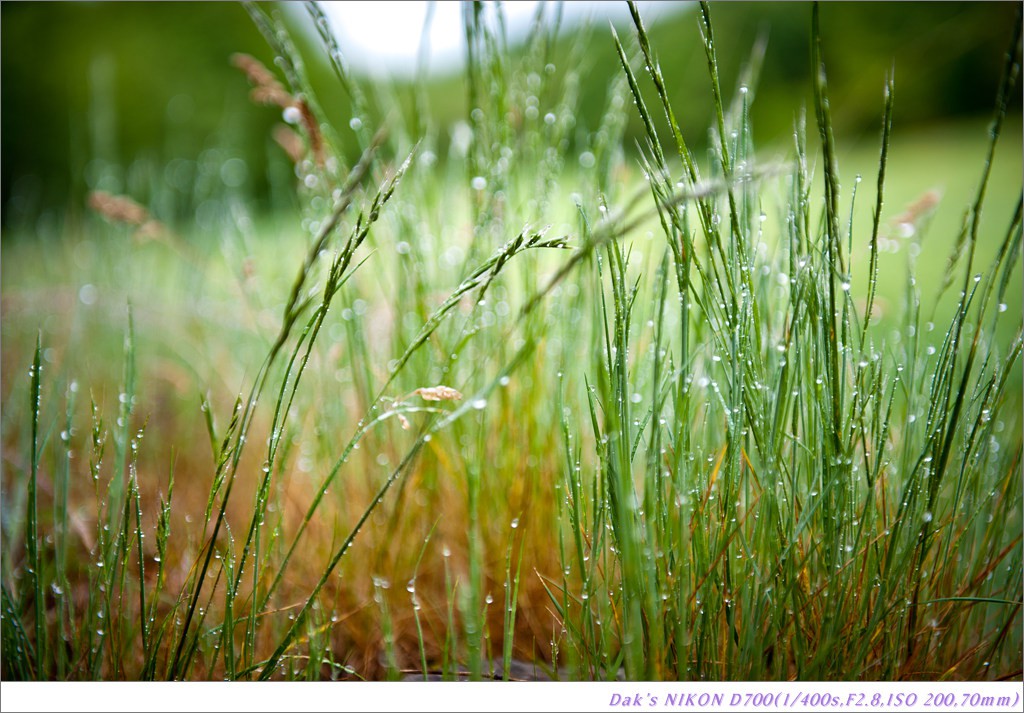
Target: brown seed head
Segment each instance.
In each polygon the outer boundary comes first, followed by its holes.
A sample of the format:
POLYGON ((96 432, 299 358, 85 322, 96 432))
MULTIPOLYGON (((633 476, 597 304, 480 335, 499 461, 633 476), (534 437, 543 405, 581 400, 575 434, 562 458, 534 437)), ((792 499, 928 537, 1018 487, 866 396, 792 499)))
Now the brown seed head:
POLYGON ((297 164, 301 162, 306 153, 306 148, 301 136, 289 127, 283 124, 278 124, 273 128, 272 135, 275 141, 282 147, 293 163, 297 164))
POLYGON ((261 62, 248 54, 236 53, 231 56, 231 63, 244 72, 253 88, 249 96, 254 102, 268 105, 275 105, 285 108, 292 106, 296 103, 294 99, 277 80, 274 74, 267 69, 261 62))
POLYGON ((130 225, 141 226, 150 221, 150 216, 147 210, 129 197, 118 195, 114 195, 102 190, 97 190, 90 193, 88 199, 89 207, 109 220, 130 225))
POLYGON ((425 400, 432 401, 460 400, 464 397, 460 392, 453 388, 442 385, 431 387, 420 387, 411 393, 418 395, 425 400))

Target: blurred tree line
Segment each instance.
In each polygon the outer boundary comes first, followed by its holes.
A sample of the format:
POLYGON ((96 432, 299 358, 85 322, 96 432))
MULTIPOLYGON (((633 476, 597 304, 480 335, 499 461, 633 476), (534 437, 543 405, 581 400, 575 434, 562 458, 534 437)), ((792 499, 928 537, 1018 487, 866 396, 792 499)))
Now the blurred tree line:
MULTIPOLYGON (((273 54, 240 3, 64 2, 6 2, 0 5, 2 216, 4 225, 45 229, 82 215, 88 190, 99 189, 132 195, 161 219, 173 223, 196 219, 202 227, 204 210, 231 195, 272 211, 294 205, 292 161, 272 137, 273 126, 281 121, 281 109, 252 105, 245 77, 228 62, 232 53, 244 51, 273 68, 273 54)), ((850 137, 878 133, 884 77, 894 66, 897 86, 896 121, 904 130, 918 123, 989 114, 991 110, 1019 2, 828 2, 822 6, 822 27, 837 134, 850 137)), ((788 141, 797 111, 810 103, 810 4, 801 2, 720 2, 711 4, 724 90, 731 92, 760 39, 765 45, 752 121, 761 142, 788 141)), ((648 28, 676 105, 689 108, 681 119, 694 146, 703 146, 712 119, 706 66, 692 5, 680 2, 681 11, 648 28)), ((621 72, 607 26, 599 24, 588 30, 568 29, 553 58, 562 71, 572 42, 586 42, 581 78, 577 141, 597 128, 611 78, 621 72)), ((309 18, 300 5, 286 4, 277 10, 301 49, 328 120, 340 128, 348 125, 349 104, 333 75, 309 18)), ((455 123, 466 116, 466 94, 460 74, 430 78, 425 91, 442 150, 455 123)), ((411 111, 414 88, 409 81, 396 81, 387 89, 411 111)), ((626 137, 628 150, 643 133, 637 117, 632 117, 626 137)), ((633 33, 625 25, 618 32, 628 45, 633 33)), ((1020 115, 1019 89, 1013 110, 1020 115)))

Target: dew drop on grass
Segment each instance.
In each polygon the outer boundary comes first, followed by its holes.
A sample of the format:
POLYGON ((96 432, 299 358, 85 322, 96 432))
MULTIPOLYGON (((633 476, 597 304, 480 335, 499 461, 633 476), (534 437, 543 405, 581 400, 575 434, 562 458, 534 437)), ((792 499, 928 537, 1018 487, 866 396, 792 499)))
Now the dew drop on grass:
POLYGON ((471 404, 472 408, 478 410, 483 410, 487 404, 486 399, 481 398, 474 400, 471 404))
POLYGON ((510 378, 506 375, 499 378, 499 385, 505 387, 503 386, 507 386, 510 382, 510 378))
POLYGON ((1009 306, 1005 303, 999 303, 998 307, 998 311, 1001 313, 1007 311, 1008 307, 1009 306))

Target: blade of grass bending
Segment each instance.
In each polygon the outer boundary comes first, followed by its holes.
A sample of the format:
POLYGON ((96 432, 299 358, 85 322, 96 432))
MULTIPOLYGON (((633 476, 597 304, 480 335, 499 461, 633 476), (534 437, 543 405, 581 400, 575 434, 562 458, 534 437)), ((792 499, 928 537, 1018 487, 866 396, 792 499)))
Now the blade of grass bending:
POLYGON ((1009 106, 1010 100, 1020 71, 1023 9, 1018 7, 1011 41, 1007 50, 995 107, 989 129, 990 140, 975 200, 965 218, 965 225, 959 236, 948 261, 942 284, 938 296, 940 297, 952 283, 956 266, 966 246, 968 254, 965 272, 965 292, 971 274, 982 207, 991 173, 996 147, 1009 106))
MULTIPOLYGON (((201 608, 194 634, 191 638, 181 666, 181 675, 182 679, 187 679, 191 668, 194 657, 198 649, 200 639, 203 633, 202 628, 204 622, 211 609, 216 590, 224 570, 222 565, 214 579, 209 598, 207 602, 207 607, 201 608)), ((188 632, 183 630, 182 638, 186 638, 188 632)))
POLYGON ((177 675, 188 631, 198 603, 199 595, 213 556, 215 542, 225 515, 248 429, 254 414, 255 405, 261 395, 272 366, 288 338, 303 308, 300 296, 311 268, 352 201, 357 188, 368 171, 377 148, 383 142, 386 132, 382 129, 376 135, 374 141, 351 172, 343 190, 330 215, 320 228, 311 250, 307 252, 285 307, 282 327, 259 372, 246 402, 237 435, 235 439, 226 487, 212 533, 207 542, 206 554, 194 584, 183 630, 170 667, 171 678, 177 675))
POLYGON ((372 513, 380 503, 390 488, 407 469, 411 466, 425 442, 423 433, 406 454, 402 461, 386 480, 354 526, 347 538, 333 555, 327 567, 314 587, 302 608, 296 615, 294 621, 259 674, 259 680, 266 680, 270 678, 282 656, 292 644, 312 605, 342 558, 354 542, 355 538, 372 513))
MULTIPOLYGON (((334 296, 368 257, 359 262, 351 271, 347 269, 353 255, 375 219, 379 210, 391 195, 398 181, 410 163, 408 158, 396 175, 389 181, 387 189, 378 194, 371 212, 371 220, 359 225, 343 251, 337 255, 331 269, 331 274, 320 306, 308 322, 291 354, 277 400, 272 425, 272 434, 268 443, 267 470, 259 491, 262 495, 269 484, 270 470, 275 462, 283 431, 280 425, 283 415, 289 411, 300 381, 312 352, 312 348, 334 296), (306 347, 305 353, 299 358, 304 343, 306 347)), ((256 523, 261 520, 262 510, 259 506, 254 516, 244 551, 248 551, 256 523)))
MULTIPOLYGON (((265 472, 259 487, 253 515, 243 549, 237 578, 231 584, 230 598, 237 594, 250 549, 255 539, 255 552, 259 553, 259 531, 265 516, 266 498, 281 436, 283 415, 289 412, 319 332, 333 299, 341 288, 368 257, 349 270, 354 255, 378 217, 381 209, 390 199, 411 162, 414 153, 410 153, 406 160, 378 192, 374 199, 366 221, 359 220, 345 247, 334 258, 320 306, 308 322, 291 354, 276 402, 268 448, 265 472), (304 342, 305 351, 299 359, 304 342)), ((246 629, 244 654, 253 653, 257 608, 253 607, 250 612, 246 629)), ((259 558, 254 556, 252 570, 253 592, 257 591, 259 579, 259 558)), ((281 564, 275 581, 279 580, 288 559, 281 564)), ((269 591, 263 602, 269 599, 269 591)))
POLYGON ((283 579, 286 568, 296 551, 304 531, 310 523, 320 503, 344 464, 361 439, 377 425, 400 413, 444 413, 440 409, 416 407, 399 410, 390 410, 380 414, 357 430, 337 459, 332 468, 324 478, 306 511, 289 548, 283 557, 270 584, 264 592, 256 610, 263 611, 271 597, 283 579))
MULTIPOLYGON (((315 587, 284 638, 260 674, 260 679, 264 680, 272 674, 274 668, 296 635, 298 628, 319 592, 341 559, 353 543, 356 536, 374 509, 378 506, 389 489, 410 466, 429 435, 442 429, 473 408, 473 403, 487 396, 500 385, 500 381, 525 360, 534 347, 534 343, 529 341, 520 348, 507 365, 489 385, 466 400, 462 406, 441 419, 431 428, 420 436, 395 470, 390 475, 355 525, 345 541, 332 558, 325 573, 315 587)), ((335 469, 339 469, 343 460, 339 459, 335 469)))

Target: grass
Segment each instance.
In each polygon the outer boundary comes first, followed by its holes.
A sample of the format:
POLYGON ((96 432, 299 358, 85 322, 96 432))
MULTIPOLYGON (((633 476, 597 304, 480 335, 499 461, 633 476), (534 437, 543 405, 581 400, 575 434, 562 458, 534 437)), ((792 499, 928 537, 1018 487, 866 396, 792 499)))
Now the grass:
MULTIPOLYGON (((749 111, 758 91, 756 53, 735 92, 720 86, 711 5, 697 20, 716 117, 701 155, 682 140, 685 111, 668 100, 671 67, 661 68, 635 7, 633 35, 613 38, 623 66, 595 123, 576 115, 577 64, 556 68, 548 61, 559 23, 541 12, 522 63, 512 64, 501 28, 478 3, 466 6, 468 129, 446 157, 435 155, 440 128, 397 112, 386 85, 363 86, 350 77, 326 30, 321 39, 357 115, 337 124, 320 114, 301 59, 274 16, 253 5, 250 13, 282 60, 283 85, 246 73, 278 107, 293 107, 308 154, 296 164, 302 226, 254 214, 239 194, 224 198, 213 236, 107 212, 35 243, 5 241, 3 352, 3 676, 7 679, 394 679, 403 677, 721 680, 967 680, 1021 678, 1021 209, 1019 132, 1003 126, 1021 51, 1015 36, 990 129, 976 131, 975 173, 964 190, 960 170, 936 206, 894 199, 932 187, 889 183, 913 157, 893 120, 900 84, 879 77, 879 133, 861 181, 844 176, 845 150, 832 133, 825 69, 814 73, 815 104, 796 116, 793 145, 771 155, 755 147, 749 111), (625 118, 638 111, 648 132, 636 155, 621 146, 625 118), (339 145, 358 143, 361 160, 345 166, 339 145)), ((813 67, 822 65, 815 5, 813 67)))

